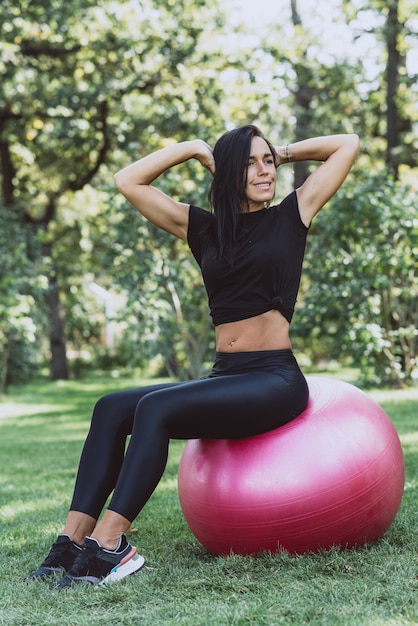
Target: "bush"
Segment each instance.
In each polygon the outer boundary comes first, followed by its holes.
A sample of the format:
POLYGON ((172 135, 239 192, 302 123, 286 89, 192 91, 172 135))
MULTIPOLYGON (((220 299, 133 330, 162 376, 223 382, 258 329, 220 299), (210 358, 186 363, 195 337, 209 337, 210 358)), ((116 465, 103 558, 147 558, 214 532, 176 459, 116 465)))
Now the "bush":
POLYGON ((38 332, 42 319, 37 306, 37 302, 45 287, 46 282, 40 268, 37 243, 30 229, 21 226, 16 215, 0 206, 0 247, 2 254, 2 261, 0 269, 0 394, 4 393, 8 384, 24 382, 32 376, 38 364, 37 354, 38 332))
POLYGON ((302 304, 296 321, 297 333, 304 340, 305 348, 318 350, 323 358, 325 352, 328 357, 340 360, 350 357, 361 372, 366 383, 398 385, 411 383, 416 372, 418 312, 416 269, 418 230, 415 196, 411 190, 395 182, 369 179, 359 186, 344 187, 315 221, 308 246, 304 281, 301 291, 302 304))

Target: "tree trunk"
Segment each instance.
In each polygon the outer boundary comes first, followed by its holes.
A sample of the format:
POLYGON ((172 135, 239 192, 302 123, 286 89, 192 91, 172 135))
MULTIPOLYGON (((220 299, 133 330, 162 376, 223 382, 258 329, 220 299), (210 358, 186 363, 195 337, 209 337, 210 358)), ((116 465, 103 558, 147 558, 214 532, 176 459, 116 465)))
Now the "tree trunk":
MULTIPOLYGON (((310 107, 313 95, 313 91, 307 84, 303 82, 303 75, 298 71, 298 88, 295 97, 297 108, 297 119, 295 135, 295 140, 298 141, 308 138, 310 134, 311 116, 310 107)), ((302 185, 308 177, 309 173, 308 165, 306 161, 298 161, 294 163, 294 185, 296 189, 302 185)))
POLYGON ((56 271, 54 265, 53 267, 49 282, 48 294, 46 300, 49 322, 49 334, 51 358, 50 365, 50 374, 52 380, 65 380, 69 378, 69 371, 66 350, 66 345, 63 316, 60 302, 58 280, 56 271))
POLYGON ((10 351, 10 344, 8 341, 4 346, 3 353, 0 365, 0 397, 6 393, 8 368, 10 351))
MULTIPOLYGON (((296 111, 296 120, 295 141, 299 141, 308 138, 310 133, 311 115, 310 109, 314 91, 310 85, 311 72, 307 60, 305 51, 302 55, 301 62, 296 62, 293 66, 297 76, 297 88, 295 93, 296 111)), ((294 162, 294 184, 295 188, 300 187, 309 175, 308 164, 304 161, 294 162)), ((302 22, 297 5, 297 0, 290 0, 291 5, 292 21, 294 26, 301 26, 302 22)))
POLYGON ((398 89, 399 67, 401 60, 400 54, 398 46, 401 27, 399 20, 398 9, 398 0, 391 0, 388 3, 388 11, 386 25, 387 65, 386 69, 387 87, 386 100, 387 140, 386 163, 389 171, 393 174, 394 178, 397 179, 399 166, 396 150, 399 146, 399 130, 400 124, 399 113, 396 101, 398 89))

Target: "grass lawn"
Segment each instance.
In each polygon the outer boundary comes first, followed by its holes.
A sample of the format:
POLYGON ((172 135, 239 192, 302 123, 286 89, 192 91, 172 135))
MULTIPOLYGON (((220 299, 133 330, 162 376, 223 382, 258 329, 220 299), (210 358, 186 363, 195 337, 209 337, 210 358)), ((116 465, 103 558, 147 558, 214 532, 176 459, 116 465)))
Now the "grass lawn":
POLYGON ((285 554, 221 558, 210 555, 194 538, 185 523, 178 503, 176 475, 183 442, 172 442, 168 465, 162 481, 150 502, 133 525, 130 540, 146 558, 146 568, 139 574, 107 588, 95 589, 81 585, 63 592, 52 591, 47 583, 24 583, 24 576, 39 565, 62 526, 66 515, 82 444, 87 432, 91 410, 95 400, 109 390, 136 385, 143 381, 99 378, 82 381, 51 382, 41 381, 15 389, 0 402, 0 510, 1 548, 0 571, 0 626, 62 626, 179 625, 198 626, 304 624, 337 626, 418 624, 417 566, 418 452, 418 390, 368 392, 389 414, 401 438, 406 464, 406 485, 400 511, 385 537, 375 544, 346 552, 335 550, 315 555, 293 556, 285 554))

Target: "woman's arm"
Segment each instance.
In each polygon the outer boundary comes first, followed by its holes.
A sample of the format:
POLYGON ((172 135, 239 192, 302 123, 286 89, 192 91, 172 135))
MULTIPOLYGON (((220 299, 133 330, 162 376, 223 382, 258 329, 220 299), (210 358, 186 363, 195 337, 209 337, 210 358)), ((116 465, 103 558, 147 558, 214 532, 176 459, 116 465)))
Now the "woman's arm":
POLYGON ((322 161, 322 165, 315 170, 297 190, 298 202, 302 221, 308 226, 316 214, 341 186, 350 170, 358 153, 360 145, 358 136, 354 134, 342 134, 313 138, 275 148, 281 164, 288 162, 311 160, 322 161))
POLYGON ((213 173, 214 169, 214 162, 211 148, 203 141, 195 140, 178 143, 157 151, 137 161, 115 174, 114 179, 117 188, 144 217, 157 226, 178 237, 185 241, 187 237, 187 230, 189 205, 174 200, 159 190, 151 186, 152 182, 168 169, 195 157, 208 169, 213 173))

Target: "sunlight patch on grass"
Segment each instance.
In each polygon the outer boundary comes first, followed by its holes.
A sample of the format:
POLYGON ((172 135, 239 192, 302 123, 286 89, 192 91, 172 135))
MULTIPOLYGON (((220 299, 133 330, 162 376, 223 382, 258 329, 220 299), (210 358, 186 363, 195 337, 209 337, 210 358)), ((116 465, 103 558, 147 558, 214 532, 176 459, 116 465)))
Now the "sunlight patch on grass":
POLYGON ((370 390, 366 392, 369 396, 373 398, 376 402, 388 401, 396 403, 398 401, 403 402, 411 400, 418 400, 418 388, 411 387, 413 388, 401 389, 396 389, 370 390))
POLYGON ((409 490, 413 490, 417 488, 418 484, 418 479, 412 480, 406 480, 405 483, 404 488, 404 492, 408 491, 409 490))
POLYGON ((23 419, 33 415, 41 414, 46 415, 50 414, 55 415, 57 411, 62 412, 68 411, 71 407, 71 404, 59 405, 54 403, 48 404, 18 403, 19 404, 12 403, 8 404, 0 403, 0 419, 5 419, 18 418, 23 419))
POLYGON ((15 520, 17 515, 16 509, 8 505, 4 507, 0 507, 0 519, 4 522, 10 522, 15 520))
POLYGON ((400 439, 402 443, 407 444, 418 444, 418 432, 414 432, 410 433, 405 433, 400 436, 400 439))
POLYGON ((3 507, 0 507, 0 516, 3 520, 12 521, 16 520, 20 515, 25 514, 29 512, 33 512, 42 510, 48 502, 45 500, 39 500, 37 501, 24 501, 26 502, 18 501, 14 502, 13 505, 7 505, 3 507))

